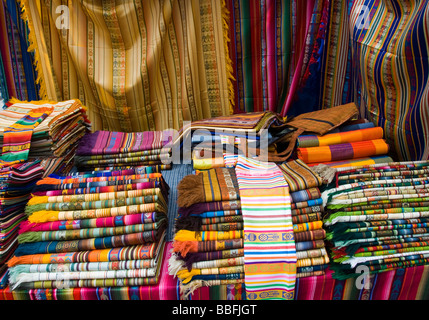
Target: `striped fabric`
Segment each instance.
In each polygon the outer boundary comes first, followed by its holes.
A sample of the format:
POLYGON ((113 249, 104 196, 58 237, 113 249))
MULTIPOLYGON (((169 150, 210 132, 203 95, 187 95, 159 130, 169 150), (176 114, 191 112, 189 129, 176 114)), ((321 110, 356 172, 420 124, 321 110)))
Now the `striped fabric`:
POLYGON ((274 163, 264 163, 239 156, 236 169, 237 178, 239 186, 244 226, 244 252, 246 293, 248 300, 275 299, 293 300, 296 275, 296 253, 291 215, 289 190, 281 172, 274 163))
POLYGON ((327 146, 303 148, 297 148, 297 157, 306 163, 315 163, 336 161, 367 157, 387 154, 389 150, 389 145, 382 139, 374 139, 376 140, 361 141, 349 143, 337 144, 327 146))
POLYGON ((11 165, 28 160, 31 143, 31 139, 34 129, 51 114, 54 108, 46 107, 42 107, 31 110, 24 116, 12 125, 4 129, 3 136, 3 141, 2 154, 0 160, 0 165, 3 166, 11 165))
POLYGON ((89 116, 95 130, 103 130, 135 132, 182 128, 184 122, 230 114, 230 101, 235 95, 230 87, 229 56, 224 20, 228 15, 221 1, 211 0, 195 1, 141 1, 121 2, 110 0, 87 3, 55 0, 49 3, 39 0, 26 0, 21 2, 25 10, 24 18, 30 29, 29 37, 33 44, 37 67, 44 71, 39 73, 40 93, 43 99, 64 100, 75 97, 89 107, 89 116), (60 15, 55 10, 62 5, 67 5, 69 16, 69 28, 58 28, 60 15))
POLYGON ((316 173, 311 170, 309 166, 299 159, 280 164, 279 166, 289 187, 290 192, 308 189, 314 187, 318 187, 322 185, 322 180, 316 173))
POLYGON ((380 126, 383 127, 387 141, 397 155, 399 161, 428 159, 429 151, 428 137, 429 133, 429 81, 429 39, 428 35, 429 21, 429 1, 399 0, 355 0, 351 8, 349 26, 351 31, 353 59, 353 82, 355 95, 354 100, 360 104, 361 115, 380 126))
POLYGON ((383 129, 379 127, 370 128, 364 129, 345 132, 335 133, 329 133, 325 135, 321 136, 311 135, 302 135, 298 137, 297 142, 297 146, 302 148, 307 147, 313 147, 324 146, 361 141, 379 139, 383 139, 383 129))

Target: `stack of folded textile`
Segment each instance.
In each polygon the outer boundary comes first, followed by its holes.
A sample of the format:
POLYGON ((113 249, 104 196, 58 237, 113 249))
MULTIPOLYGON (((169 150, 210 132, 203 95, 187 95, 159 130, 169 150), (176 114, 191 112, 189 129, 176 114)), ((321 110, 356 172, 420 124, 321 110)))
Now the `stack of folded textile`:
POLYGON ((414 162, 396 162, 339 169, 336 174, 336 187, 325 190, 322 194, 328 213, 324 220, 332 263, 333 278, 342 279, 359 276, 364 272, 372 274, 398 268, 428 264, 429 256, 429 161, 416 161, 414 162))
POLYGON ((3 146, 5 142, 5 129, 25 116, 42 109, 46 110, 46 115, 41 122, 32 128, 32 134, 28 143, 30 142, 28 158, 32 160, 38 159, 42 160, 41 164, 45 169, 45 177, 53 172, 62 173, 68 173, 72 168, 76 149, 80 139, 90 130, 90 123, 86 114, 86 109, 79 100, 71 100, 59 102, 22 102, 12 98, 7 104, 7 108, 0 111, 0 116, 2 120, 0 126, 0 145, 3 146))
POLYGON ((81 140, 76 153, 75 164, 79 171, 98 170, 117 170, 134 167, 149 167, 153 168, 153 172, 157 172, 171 168, 171 147, 168 143, 172 140, 170 131, 138 132, 129 133, 123 132, 95 131, 97 132, 86 134, 81 140))
POLYGON ((305 277, 325 274, 327 268, 329 263, 329 258, 326 250, 324 241, 326 234, 323 228, 323 215, 324 209, 320 189, 323 182, 321 178, 314 172, 302 161, 298 159, 289 161, 282 164, 278 165, 281 170, 290 190, 291 200, 292 218, 297 256, 297 277, 305 277))
POLYGON ((383 129, 380 127, 376 127, 371 123, 365 123, 358 124, 348 124, 338 128, 337 132, 330 132, 322 136, 307 134, 300 135, 297 139, 297 157, 311 167, 320 164, 324 164, 334 168, 341 167, 382 163, 393 161, 388 155, 389 147, 383 138, 383 129))
POLYGON ((165 182, 161 173, 141 174, 127 170, 125 175, 118 175, 122 172, 105 172, 101 174, 76 173, 72 176, 50 177, 40 180, 33 190, 33 197, 29 200, 25 209, 28 219, 21 223, 18 239, 19 244, 12 258, 8 261, 9 271, 9 283, 12 290, 24 290, 42 288, 67 288, 145 286, 158 283, 162 261, 167 225, 167 214, 169 186, 165 182))
POLYGON ((18 244, 17 238, 18 234, 19 224, 26 219, 26 215, 24 211, 25 206, 31 195, 31 191, 36 183, 44 175, 44 170, 40 165, 40 161, 28 162, 16 165, 12 167, 3 168, 0 172, 0 263, 0 288, 7 286, 8 275, 6 262, 13 254, 18 244))
POLYGON ((183 149, 185 153, 190 152, 195 170, 205 170, 218 167, 234 167, 239 154, 248 157, 253 157, 262 156, 268 158, 271 150, 275 149, 275 143, 280 139, 295 129, 286 125, 281 117, 272 112, 267 111, 265 112, 256 112, 230 115, 195 121, 188 126, 184 126, 179 133, 174 142, 175 145, 179 145, 183 149))
POLYGON ((192 293, 197 288, 208 285, 218 285, 243 282, 244 273, 243 250, 243 230, 240 199, 237 179, 234 169, 226 168, 216 168, 185 176, 179 183, 177 187, 178 193, 178 214, 175 224, 173 244, 173 251, 169 263, 169 273, 177 277, 181 283, 181 290, 186 294, 192 293))

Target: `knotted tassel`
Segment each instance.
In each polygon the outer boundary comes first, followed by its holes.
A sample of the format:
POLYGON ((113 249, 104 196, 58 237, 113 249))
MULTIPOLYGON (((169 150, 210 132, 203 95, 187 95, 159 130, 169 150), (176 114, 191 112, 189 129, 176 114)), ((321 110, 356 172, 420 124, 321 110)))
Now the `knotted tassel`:
POLYGON ((40 204, 28 205, 25 208, 25 212, 27 215, 31 215, 32 213, 48 209, 48 203, 38 203, 40 204))
POLYGON ((179 207, 188 207, 196 203, 205 202, 205 197, 203 185, 202 175, 188 175, 183 178, 178 184, 177 189, 179 197, 177 202, 179 207))
POLYGON ((198 250, 198 242, 194 241, 173 241, 173 251, 176 252, 180 252, 180 254, 185 258, 188 253, 189 252, 197 252, 198 250))
POLYGON ((173 276, 177 276, 177 272, 182 269, 183 269, 184 265, 182 260, 178 259, 178 254, 173 252, 172 251, 170 258, 168 262, 168 273, 173 276))
POLYGON ((31 231, 29 230, 36 231, 41 231, 35 229, 39 226, 38 225, 37 223, 32 223, 30 222, 31 221, 25 220, 20 223, 20 224, 18 233, 21 234, 27 232, 31 231))
POLYGON ((20 234, 19 234, 17 238, 19 243, 25 243, 42 241, 42 237, 40 232, 28 232, 20 234))
POLYGON ((175 222, 175 226, 176 230, 181 230, 200 231, 201 229, 202 223, 202 219, 198 217, 187 217, 185 218, 178 218, 175 222))
POLYGON ((58 221, 58 211, 49 211, 44 210, 36 212, 35 212, 31 214, 28 218, 28 222, 29 221, 32 223, 40 223, 47 222, 58 221))
POLYGON ((49 197, 47 196, 36 196, 32 195, 32 197, 27 203, 27 205, 34 205, 43 203, 47 203, 49 197))
POLYGON ((180 270, 177 272, 177 276, 180 280, 181 278, 182 283, 186 284, 190 282, 195 275, 199 275, 201 274, 201 270, 199 269, 194 269, 190 271, 183 269, 184 270, 180 270))
POLYGON ((191 295, 192 295, 195 290, 204 286, 210 286, 209 282, 202 280, 194 280, 187 284, 182 284, 180 287, 181 293, 184 294, 185 299, 186 299, 191 295))
POLYGON ((32 257, 30 256, 14 256, 11 258, 6 262, 9 268, 22 264, 32 264, 33 262, 32 257))
POLYGON ((48 177, 46 177, 40 180, 35 184, 39 185, 46 184, 50 184, 55 185, 60 184, 63 182, 59 179, 54 178, 50 176, 48 177))
POLYGON ((319 164, 319 165, 311 167, 311 170, 321 177, 320 178, 324 181, 322 182, 325 184, 329 184, 334 180, 336 173, 336 169, 331 167, 324 164, 319 164))

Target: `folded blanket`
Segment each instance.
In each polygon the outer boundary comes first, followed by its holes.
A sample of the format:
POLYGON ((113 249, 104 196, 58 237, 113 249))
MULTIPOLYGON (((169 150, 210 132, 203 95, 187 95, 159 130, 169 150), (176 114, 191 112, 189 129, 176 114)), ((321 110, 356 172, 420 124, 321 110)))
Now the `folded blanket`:
POLYGON ((312 135, 300 135, 297 139, 297 147, 302 148, 316 147, 323 146, 328 146, 336 144, 348 143, 362 141, 381 139, 383 138, 383 127, 374 127, 372 128, 368 128, 350 131, 345 132, 333 133, 328 133, 322 136, 312 135))
POLYGON ((218 201, 226 201, 237 200, 239 199, 238 186, 234 169, 224 168, 216 168, 205 171, 201 171, 199 174, 193 175, 189 175, 183 178, 179 183, 177 187, 178 193, 178 207, 189 207, 194 204, 218 201))
POLYGON ((317 163, 350 159, 354 159, 379 155, 386 155, 389 150, 389 145, 382 139, 376 139, 374 140, 362 141, 318 147, 302 148, 297 148, 297 157, 307 163, 317 163))
POLYGON ((290 193, 295 192, 300 190, 304 190, 316 187, 320 187, 323 182, 319 175, 314 172, 311 168, 301 160, 299 159, 282 163, 279 167, 282 171, 284 177, 289 187, 290 193))
POLYGON ((171 140, 171 133, 168 131, 158 131, 136 132, 129 133, 123 132, 97 131, 96 132, 87 134, 82 138, 76 151, 76 155, 97 155, 106 154, 125 153, 149 150, 154 149, 160 149, 166 146, 171 140))

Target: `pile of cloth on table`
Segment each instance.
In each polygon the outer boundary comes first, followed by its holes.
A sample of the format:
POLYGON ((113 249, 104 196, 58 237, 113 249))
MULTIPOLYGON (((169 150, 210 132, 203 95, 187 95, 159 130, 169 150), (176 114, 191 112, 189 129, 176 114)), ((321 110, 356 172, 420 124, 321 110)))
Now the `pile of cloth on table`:
POLYGON ((165 244, 165 235, 168 221, 167 214, 169 186, 165 182, 161 173, 140 174, 134 169, 118 171, 105 171, 92 174, 76 172, 73 176, 50 176, 39 180, 34 189, 25 209, 28 218, 21 223, 18 238, 19 244, 12 257, 7 263, 9 267, 9 286, 13 290, 102 287, 146 286, 158 283, 165 244))
POLYGON ((383 128, 374 126, 372 122, 358 121, 347 123, 328 133, 320 136, 309 134, 303 134, 297 137, 297 158, 303 161, 311 167, 316 165, 323 164, 333 168, 362 165, 390 162, 394 161, 388 156, 389 146, 383 138, 383 128))
POLYGON ((258 157, 263 157, 266 161, 270 159, 271 155, 276 153, 276 143, 284 136, 291 133, 294 129, 286 125, 283 118, 273 112, 265 111, 230 115, 195 121, 181 128, 174 140, 174 145, 181 150, 185 159, 192 159, 195 170, 205 170, 222 167, 233 167, 237 160, 238 155, 255 158, 258 157))
POLYGON ((0 288, 6 287, 8 283, 8 270, 6 262, 13 254, 18 245, 18 232, 20 223, 27 218, 24 209, 31 194, 31 192, 36 183, 44 174, 44 170, 41 166, 39 161, 33 161, 31 162, 20 163, 10 167, 4 167, 0 172, 0 288))
POLYGON ((338 168, 335 179, 335 187, 325 190, 322 194, 328 213, 323 221, 327 232, 328 249, 332 263, 333 277, 337 279, 356 277, 365 272, 369 275, 398 268, 428 264, 429 260, 429 161, 410 161, 368 165, 349 168, 338 168))
POLYGON ((323 220, 324 208, 320 188, 323 184, 323 179, 301 160, 297 159, 278 165, 283 174, 284 178, 288 185, 291 198, 291 211, 297 257, 297 269, 296 274, 297 278, 304 277, 322 275, 324 274, 329 265, 329 257, 326 250, 325 245, 326 232, 323 228, 323 220))
POLYGON ((132 133, 122 132, 96 131, 92 133, 88 133, 82 138, 76 151, 75 164, 79 172, 80 171, 117 170, 135 167, 149 167, 153 169, 153 172, 160 172, 160 170, 167 170, 171 168, 171 143, 172 135, 170 131, 165 131, 130 132, 132 133))
POLYGON ((172 253, 169 263, 169 274, 178 278, 181 283, 180 287, 185 295, 189 295, 196 289, 203 286, 218 285, 243 282, 244 275, 243 240, 243 230, 240 199, 237 179, 234 169, 228 168, 215 168, 207 170, 198 171, 183 178, 177 186, 178 198, 177 196, 178 213, 175 223, 172 253))
POLYGON ((31 160, 41 159, 41 166, 45 168, 45 177, 52 173, 66 174, 72 169, 76 148, 81 138, 89 131, 91 126, 86 113, 86 109, 79 100, 70 100, 59 102, 42 101, 32 102, 23 102, 12 98, 7 104, 7 108, 0 111, 0 144, 4 150, 4 145, 8 143, 7 130, 13 124, 21 121, 19 128, 15 128, 15 133, 20 132, 20 140, 19 147, 16 142, 12 142, 10 150, 22 152, 26 150, 26 157, 31 160))

